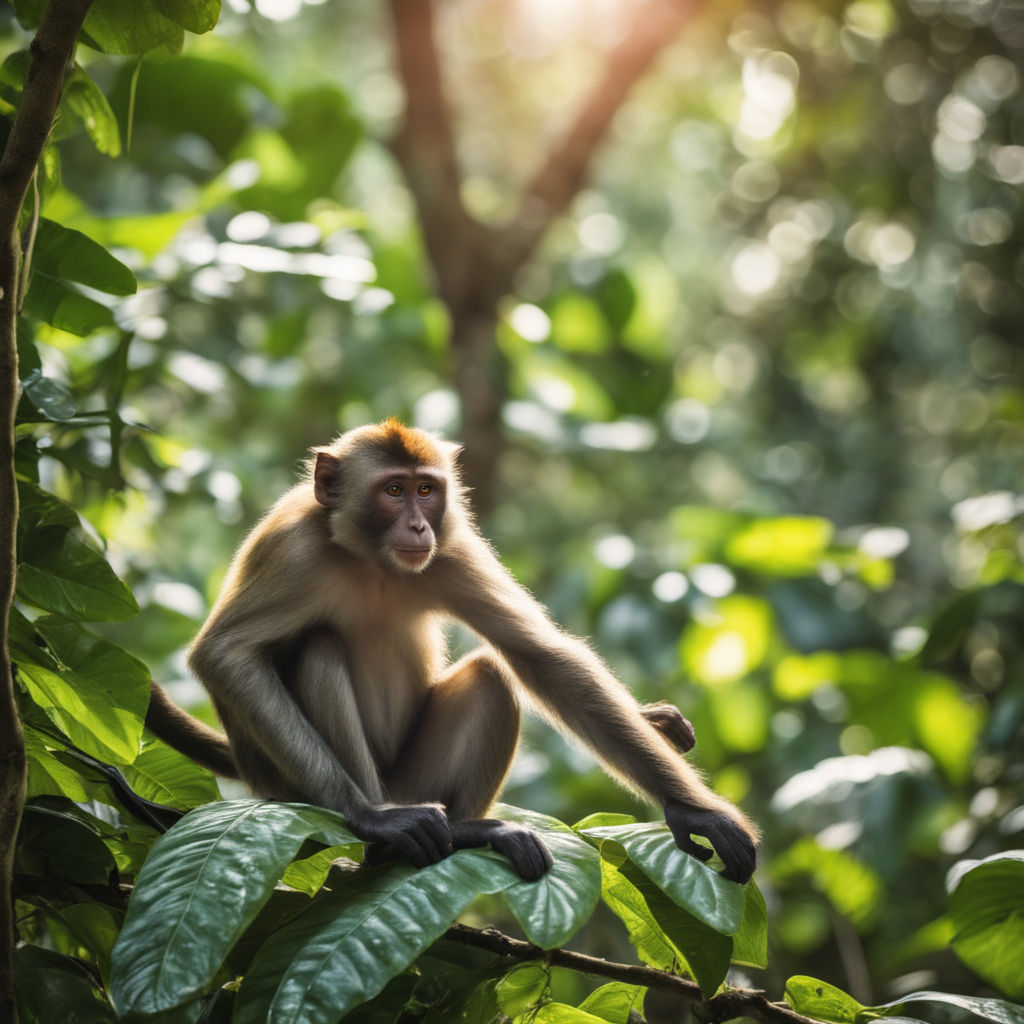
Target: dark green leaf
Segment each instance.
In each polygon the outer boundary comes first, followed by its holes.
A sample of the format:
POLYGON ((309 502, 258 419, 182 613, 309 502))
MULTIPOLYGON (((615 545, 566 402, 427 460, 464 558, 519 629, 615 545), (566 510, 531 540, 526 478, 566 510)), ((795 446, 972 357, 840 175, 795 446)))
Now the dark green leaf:
POLYGON ((80 337, 84 337, 98 330, 114 326, 113 314, 109 308, 82 294, 63 282, 34 268, 24 306, 24 311, 36 319, 80 337))
POLYGON ((107 885, 115 868, 114 858, 104 842, 81 814, 39 803, 26 805, 22 818, 19 834, 15 869, 18 873, 82 884, 107 885))
POLYGON ((94 0, 84 23, 83 39, 103 52, 120 55, 134 55, 164 48, 171 56, 179 53, 183 45, 184 31, 181 26, 163 16, 152 0, 133 0, 129 4, 119 0, 94 0))
POLYGON ((121 152, 120 129, 116 118, 104 94, 88 74, 77 65, 64 84, 63 102, 80 119, 97 150, 106 155, 117 158, 121 152))
POLYGON ((567 826, 553 818, 500 803, 496 808, 498 816, 536 829, 551 852, 554 862, 552 869, 537 882, 518 882, 503 891, 503 897, 530 940, 544 949, 563 945, 589 918, 599 898, 601 885, 600 859, 591 846, 579 837, 567 826))
POLYGON ((200 34, 211 31, 216 25, 220 15, 221 7, 221 0, 154 0, 155 6, 163 16, 178 24, 190 32, 200 34))
POLYGON ((137 283, 133 273, 102 246, 81 232, 67 228, 44 217, 40 222, 33 253, 33 271, 42 273, 48 277, 76 282, 106 293, 121 296, 133 294, 137 291, 137 283))
POLYGON ((740 930, 733 936, 732 963, 764 969, 768 961, 767 938, 767 912, 764 897, 753 879, 744 886, 745 897, 744 914, 740 930))
POLYGON ((46 526, 33 532, 23 543, 17 583, 17 597, 28 604, 78 620, 89 621, 115 621, 130 617, 138 610, 131 592, 117 577, 102 555, 64 527, 46 526))
POLYGON ((39 413, 54 421, 71 420, 77 414, 77 405, 73 396, 63 385, 53 379, 43 376, 40 370, 34 370, 23 380, 23 389, 25 394, 39 413))
POLYGON ((81 528, 78 515, 72 507, 49 492, 44 490, 36 483, 26 480, 18 480, 19 506, 19 540, 24 546, 26 535, 39 528, 49 526, 62 526, 75 529, 81 528))
POLYGON ((79 961, 51 950, 28 944, 19 947, 14 954, 15 985, 20 1016, 23 1021, 70 1022, 77 1024, 116 1024, 117 1019, 88 969, 79 961))
POLYGON ((194 810, 156 842, 138 878, 120 938, 114 949, 112 993, 120 1011, 156 1012, 176 1006, 207 990, 226 954, 260 910, 302 843, 311 836, 329 844, 355 842, 339 814, 303 805, 243 800, 208 805, 194 810))
POLYGON ((958 1008, 980 1018, 1000 1024, 1024 1024, 1024 1006, 996 999, 973 996, 966 996, 950 993, 930 991, 919 991, 911 994, 891 1003, 868 1008, 872 1011, 883 1012, 891 1009, 900 1010, 908 1004, 923 1002, 937 1003, 958 1008))
POLYGON ((275 1024, 302 1019, 312 1022, 336 1021, 351 1008, 375 996, 397 974, 442 934, 467 904, 479 893, 500 891, 517 880, 504 858, 488 850, 463 850, 442 861, 419 870, 401 862, 357 872, 344 884, 324 896, 264 944, 239 990, 234 1024, 275 1024))
POLYGON ((631 860, 675 902, 716 931, 729 935, 736 934, 742 923, 745 903, 743 887, 726 879, 706 865, 681 851, 676 845, 669 829, 662 823, 639 823, 630 825, 587 828, 582 833, 600 843, 611 840, 621 845, 631 860))

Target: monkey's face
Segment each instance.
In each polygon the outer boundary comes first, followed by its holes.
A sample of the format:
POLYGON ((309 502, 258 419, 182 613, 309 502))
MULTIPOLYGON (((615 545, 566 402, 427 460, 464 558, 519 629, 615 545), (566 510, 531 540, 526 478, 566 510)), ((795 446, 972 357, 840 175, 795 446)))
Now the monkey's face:
POLYGON ((395 469, 374 481, 367 507, 368 516, 365 525, 376 542, 377 552, 385 563, 403 572, 418 573, 423 571, 434 557, 446 505, 446 491, 444 478, 434 471, 395 469))

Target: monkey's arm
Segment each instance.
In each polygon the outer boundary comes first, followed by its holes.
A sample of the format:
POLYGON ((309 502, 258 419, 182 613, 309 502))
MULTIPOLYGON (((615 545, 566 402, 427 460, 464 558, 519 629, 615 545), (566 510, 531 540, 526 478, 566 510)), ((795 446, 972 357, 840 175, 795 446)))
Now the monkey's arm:
POLYGON ((460 556, 460 564, 474 566, 470 572, 457 573, 452 566, 439 566, 449 574, 439 574, 451 602, 451 611, 502 653, 519 679, 557 720, 578 737, 598 756, 608 770, 632 788, 646 794, 665 809, 666 821, 681 848, 705 860, 711 854, 690 837, 699 834, 710 840, 725 864, 724 876, 743 882, 751 876, 756 862, 757 830, 741 811, 709 789, 697 772, 671 749, 634 700, 585 643, 559 630, 532 596, 510 576, 482 538, 460 556))

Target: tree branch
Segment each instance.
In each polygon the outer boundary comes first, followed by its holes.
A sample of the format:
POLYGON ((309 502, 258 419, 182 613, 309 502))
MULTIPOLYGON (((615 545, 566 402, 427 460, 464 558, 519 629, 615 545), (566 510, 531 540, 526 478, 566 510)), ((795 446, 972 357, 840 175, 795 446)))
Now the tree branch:
POLYGON ((565 210, 582 186, 595 153, 627 95, 698 8, 697 0, 653 0, 635 15, 631 31, 607 59, 603 76, 579 109, 573 122, 560 140, 555 143, 533 179, 524 191, 516 218, 504 232, 501 241, 502 265, 509 280, 529 257, 536 245, 555 219, 565 210))
POLYGON ((485 250, 485 229, 468 213, 461 199, 461 180, 449 108, 445 97, 435 33, 433 0, 389 0, 396 64, 405 95, 404 120, 390 143, 412 193, 441 298, 453 309, 464 303, 474 281, 479 279, 479 257, 485 250))
POLYGON ((25 197, 52 130, 67 72, 78 35, 93 0, 50 0, 31 45, 31 58, 19 104, 0 163, 0 419, 0 641, 0 879, 0 1020, 18 1021, 13 986, 14 925, 11 886, 14 849, 24 799, 26 775, 24 738, 17 712, 9 650, 10 610, 14 592, 16 565, 17 492, 14 465, 14 423, 19 391, 16 326, 22 275, 29 272, 23 265, 18 226, 25 197))
POLYGON ((718 1024, 739 1017, 746 1017, 767 1024, 818 1024, 784 1004, 770 1002, 761 991, 743 989, 730 989, 705 1001, 696 982, 649 966, 622 964, 563 949, 545 950, 531 943, 513 938, 495 929, 478 929, 456 923, 447 930, 444 938, 502 956, 524 961, 543 959, 545 963, 677 995, 693 1005, 695 1016, 709 1024, 718 1024))

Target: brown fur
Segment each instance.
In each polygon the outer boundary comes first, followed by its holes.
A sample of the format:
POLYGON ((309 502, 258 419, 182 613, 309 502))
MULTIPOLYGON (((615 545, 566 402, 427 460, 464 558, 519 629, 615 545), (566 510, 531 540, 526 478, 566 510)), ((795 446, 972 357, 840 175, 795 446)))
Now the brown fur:
MULTIPOLYGON (((258 795, 311 802, 340 810, 375 836, 381 807, 435 801, 447 807, 455 844, 460 845, 458 820, 482 816, 501 788, 514 752, 518 730, 518 689, 523 686, 559 726, 581 739, 618 779, 660 805, 711 816, 750 850, 735 877, 750 873, 756 831, 740 811, 711 791, 654 725, 669 735, 669 716, 642 709, 585 643, 559 629, 527 591, 513 579, 472 524, 463 499, 452 447, 391 420, 346 433, 318 453, 312 475, 283 496, 243 544, 228 573, 222 593, 190 650, 190 666, 212 694, 242 775, 258 795), (477 653, 446 670, 443 622, 455 618, 476 632, 484 644, 477 653), (401 545, 424 546, 429 535, 430 555, 402 555, 401 545)), ((405 820, 381 833, 399 845, 407 839, 405 820)), ((486 828, 466 827, 474 840, 495 841, 486 828)))

